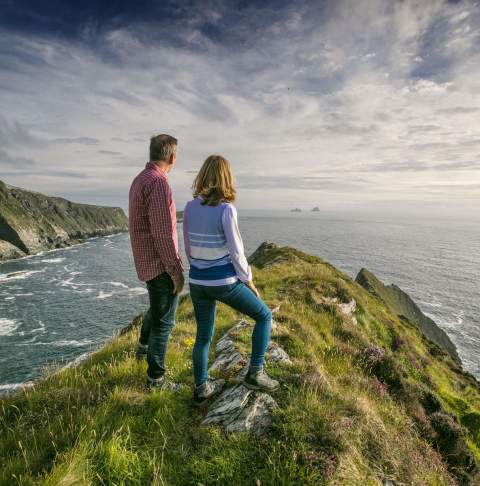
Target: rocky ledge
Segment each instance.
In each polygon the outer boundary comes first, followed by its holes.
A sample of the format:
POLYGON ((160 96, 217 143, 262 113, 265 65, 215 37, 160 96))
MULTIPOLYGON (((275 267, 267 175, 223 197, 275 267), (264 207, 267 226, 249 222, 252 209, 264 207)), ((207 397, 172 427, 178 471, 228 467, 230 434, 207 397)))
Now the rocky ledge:
MULTIPOLYGON (((228 379, 231 386, 226 387, 214 402, 210 404, 202 423, 204 425, 219 425, 227 432, 241 432, 246 431, 261 435, 268 431, 272 421, 272 413, 278 406, 274 398, 267 393, 250 390, 241 383, 248 369, 249 361, 247 355, 242 352, 239 343, 242 335, 246 336, 251 334, 253 325, 243 319, 232 327, 216 344, 216 358, 208 372, 219 374, 228 379)), ((285 365, 292 363, 287 353, 275 342, 271 341, 266 357, 267 364, 273 362, 285 365)), ((278 324, 273 323, 273 331, 278 324)))
POLYGON ((128 221, 124 211, 120 208, 74 203, 63 198, 46 196, 42 194, 7 185, 0 180, 0 261, 36 254, 41 251, 64 247, 90 237, 122 232, 128 230, 128 221))

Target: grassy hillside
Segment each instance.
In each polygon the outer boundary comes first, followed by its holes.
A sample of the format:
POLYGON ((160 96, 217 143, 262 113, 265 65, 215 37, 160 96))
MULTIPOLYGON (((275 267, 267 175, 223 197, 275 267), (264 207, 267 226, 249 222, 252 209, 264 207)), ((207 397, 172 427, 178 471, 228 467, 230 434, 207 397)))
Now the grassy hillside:
MULTIPOLYGON (((144 389, 145 363, 136 361, 133 351, 138 335, 139 318, 127 332, 111 341, 79 368, 65 370, 44 380, 36 388, 0 402, 0 484, 76 485, 81 484, 128 485, 379 485, 388 478, 399 485, 433 485, 480 484, 477 467, 480 460, 480 389, 477 382, 457 365, 450 355, 423 337, 417 327, 389 312, 379 300, 326 262, 292 249, 265 245, 253 256, 254 274, 262 295, 271 306, 281 306, 274 317, 278 324, 272 337, 289 353, 293 363, 287 366, 270 366, 269 372, 283 383, 275 398, 278 403, 270 433, 259 437, 244 433, 227 435, 216 427, 199 427, 205 411, 192 408, 191 400, 192 371, 190 358, 195 329, 191 304, 187 297, 181 303, 167 358, 171 380, 188 384, 180 392, 158 391, 148 395, 144 389), (335 297, 340 302, 357 301, 356 320, 341 314, 331 302, 335 297)), ((240 317, 222 304, 218 310, 216 340, 240 317)))
MULTIPOLYGON (((57 248, 86 237, 127 230, 127 219, 122 209, 116 208, 74 203, 62 198, 48 196, 38 193, 6 185, 0 181, 0 243, 6 242, 14 246, 23 254, 32 254, 41 250, 57 248)), ((7 245, 3 243, 0 247, 0 261, 2 258, 2 248, 7 245)))

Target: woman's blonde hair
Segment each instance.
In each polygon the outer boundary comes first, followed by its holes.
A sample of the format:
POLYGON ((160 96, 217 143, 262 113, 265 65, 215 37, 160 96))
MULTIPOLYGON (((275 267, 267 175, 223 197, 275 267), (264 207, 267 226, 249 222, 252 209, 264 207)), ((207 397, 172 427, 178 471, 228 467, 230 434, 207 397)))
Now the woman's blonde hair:
POLYGON ((194 198, 201 196, 204 200, 201 204, 215 206, 222 202, 231 202, 235 201, 236 194, 235 181, 232 172, 230 162, 220 155, 210 155, 204 162, 192 185, 194 198))

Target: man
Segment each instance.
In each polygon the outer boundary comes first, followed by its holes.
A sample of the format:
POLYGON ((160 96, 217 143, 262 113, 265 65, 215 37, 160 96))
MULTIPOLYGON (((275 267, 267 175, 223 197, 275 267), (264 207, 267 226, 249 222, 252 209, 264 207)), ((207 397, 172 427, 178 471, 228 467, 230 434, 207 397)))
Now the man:
POLYGON ((178 240, 176 224, 176 210, 167 176, 176 163, 177 140, 171 136, 163 134, 150 138, 150 159, 145 168, 134 180, 131 186, 129 196, 129 228, 134 261, 138 277, 142 281, 146 282, 150 304, 149 310, 144 317, 137 354, 147 354, 147 387, 150 391, 155 388, 162 388, 165 382, 165 356, 169 337, 174 324, 179 294, 184 286, 183 268, 178 249, 178 240))

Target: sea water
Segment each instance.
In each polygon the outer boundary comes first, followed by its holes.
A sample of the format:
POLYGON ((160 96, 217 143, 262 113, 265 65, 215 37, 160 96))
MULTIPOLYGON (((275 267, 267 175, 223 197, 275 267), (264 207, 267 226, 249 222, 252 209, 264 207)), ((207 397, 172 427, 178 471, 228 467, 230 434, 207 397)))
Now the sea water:
MULTIPOLYGON (((240 211, 240 225, 247 255, 265 240, 298 248, 319 256, 333 264, 353 278, 362 267, 366 267, 386 283, 394 283, 410 294, 424 312, 435 320, 449 335, 457 347, 465 368, 480 378, 480 301, 477 283, 480 276, 480 233, 478 225, 468 221, 415 220, 409 219, 315 213, 293 213, 278 211, 240 211)), ((125 326, 149 305, 145 284, 138 281, 134 270, 128 234, 118 234, 113 236, 91 239, 79 245, 0 264, 0 393, 9 391, 48 372, 53 362, 57 366, 79 360, 106 341, 117 330, 125 326)), ((181 225, 178 233, 182 241, 181 225)))

